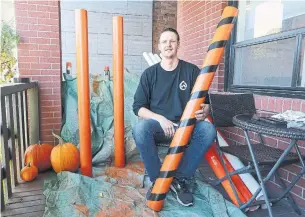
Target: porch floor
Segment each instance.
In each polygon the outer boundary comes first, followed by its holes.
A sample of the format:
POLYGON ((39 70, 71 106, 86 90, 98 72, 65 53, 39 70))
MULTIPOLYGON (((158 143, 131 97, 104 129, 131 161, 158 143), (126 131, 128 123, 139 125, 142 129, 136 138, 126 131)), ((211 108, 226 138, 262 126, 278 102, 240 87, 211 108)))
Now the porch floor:
MULTIPOLYGON (((1 214, 1 216, 7 216, 30 217, 39 217, 43 216, 45 205, 45 198, 43 194, 43 183, 45 178, 50 178, 56 176, 55 172, 48 171, 50 172, 40 173, 39 175, 34 181, 26 183, 20 184, 16 187, 14 189, 12 198, 9 200, 9 204, 6 205, 5 210, 1 214)), ((273 206, 273 213, 275 217, 301 217, 295 213, 291 207, 283 200, 273 206)), ((215 178, 214 174, 210 168, 204 160, 199 167, 199 171, 201 172, 203 181, 212 184, 212 182, 215 178)), ((245 214, 249 217, 268 217, 268 211, 260 209, 253 212, 248 212, 245 214)), ((228 199, 228 196, 224 190, 221 185, 219 186, 213 186, 220 192, 228 199)))

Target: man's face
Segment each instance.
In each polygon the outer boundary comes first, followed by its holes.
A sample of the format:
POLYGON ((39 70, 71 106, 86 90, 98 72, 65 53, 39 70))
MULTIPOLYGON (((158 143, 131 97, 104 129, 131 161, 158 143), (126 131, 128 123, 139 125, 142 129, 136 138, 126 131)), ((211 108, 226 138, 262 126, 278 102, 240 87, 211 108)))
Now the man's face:
POLYGON ((178 42, 176 34, 172 32, 168 31, 164 32, 163 32, 160 37, 158 47, 161 53, 163 58, 172 58, 176 56, 177 56, 177 54, 179 46, 179 42, 178 42))

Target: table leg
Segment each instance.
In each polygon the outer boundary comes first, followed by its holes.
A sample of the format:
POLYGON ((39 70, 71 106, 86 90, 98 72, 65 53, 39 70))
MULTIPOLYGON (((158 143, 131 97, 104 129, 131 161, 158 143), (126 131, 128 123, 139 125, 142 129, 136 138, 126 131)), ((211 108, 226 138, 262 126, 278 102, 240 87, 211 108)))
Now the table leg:
POLYGON ((244 132, 249 149, 254 165, 259 181, 260 184, 263 192, 265 201, 268 209, 269 217, 273 217, 272 211, 269 200, 267 192, 265 188, 264 181, 260 172, 258 164, 256 160, 255 154, 252 147, 250 139, 248 135, 248 134, 247 130, 244 130, 244 132))
MULTIPOLYGON (((286 194, 288 193, 287 198, 287 200, 292 207, 295 211, 297 214, 301 215, 301 211, 300 209, 294 200, 289 190, 286 194)), ((286 185, 280 177, 277 171, 275 172, 275 176, 279 181, 279 183, 284 191, 288 188, 287 187, 286 185)), ((284 193, 281 197, 279 197, 278 201, 282 199, 285 195, 284 193)))

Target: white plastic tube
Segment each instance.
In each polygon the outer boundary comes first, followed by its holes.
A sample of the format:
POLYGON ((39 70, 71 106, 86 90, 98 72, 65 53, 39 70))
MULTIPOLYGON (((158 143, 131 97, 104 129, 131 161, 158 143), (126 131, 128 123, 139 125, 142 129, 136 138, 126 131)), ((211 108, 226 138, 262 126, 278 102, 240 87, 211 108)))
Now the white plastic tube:
POLYGON ((154 54, 155 59, 157 62, 161 62, 161 59, 159 55, 158 54, 154 54))
POLYGON ((143 52, 143 56, 148 64, 150 66, 154 65, 154 63, 151 59, 147 52, 143 52))
POLYGON ((155 59, 155 58, 153 54, 150 52, 148 54, 151 59, 155 65, 156 64, 159 62, 155 59))

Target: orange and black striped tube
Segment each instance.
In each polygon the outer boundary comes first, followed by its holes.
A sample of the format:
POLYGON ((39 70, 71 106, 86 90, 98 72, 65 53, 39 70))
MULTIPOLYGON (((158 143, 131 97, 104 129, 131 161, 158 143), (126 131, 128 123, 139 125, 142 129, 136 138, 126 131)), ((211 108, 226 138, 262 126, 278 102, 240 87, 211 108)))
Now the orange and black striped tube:
POLYGON ((211 84, 218 66, 224 53, 225 46, 229 38, 238 14, 238 8, 231 6, 226 6, 223 11, 222 16, 209 47, 200 73, 192 90, 191 96, 185 108, 181 118, 179 127, 176 132, 170 146, 167 154, 160 170, 159 176, 155 182, 150 197, 147 201, 147 206, 155 211, 160 211, 163 206, 164 200, 169 189, 174 176, 179 165, 184 152, 185 147, 189 141, 196 122, 195 111, 199 110, 201 105, 204 101, 208 92, 208 90, 211 84))

